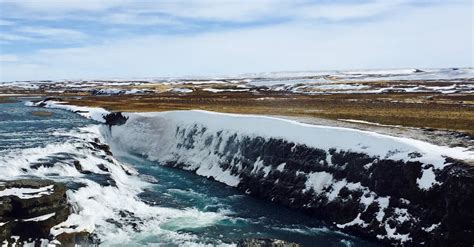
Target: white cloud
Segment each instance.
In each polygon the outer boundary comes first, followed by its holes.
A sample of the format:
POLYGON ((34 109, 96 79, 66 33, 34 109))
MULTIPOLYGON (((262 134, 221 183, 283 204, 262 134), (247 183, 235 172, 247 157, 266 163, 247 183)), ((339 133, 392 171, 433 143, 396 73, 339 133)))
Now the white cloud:
POLYGON ((281 1, 263 0, 256 1, 252 0, 233 0, 225 1, 201 0, 199 1, 188 1, 160 2, 157 4, 151 4, 146 8, 139 10, 142 11, 157 11, 178 17, 210 20, 242 22, 243 21, 252 21, 266 18, 267 17, 280 17, 283 15, 288 15, 283 13, 285 11, 291 10, 302 1, 291 1, 285 0, 281 1))
POLYGON ((14 22, 6 20, 4 20, 0 19, 0 26, 9 26, 14 25, 14 22))
POLYGON ((38 37, 44 37, 49 39, 64 40, 82 39, 86 37, 86 35, 79 31, 68 29, 58 28, 42 27, 32 26, 28 26, 26 27, 22 27, 16 30, 18 31, 18 32, 38 37))
POLYGON ((113 8, 117 7, 121 7, 133 4, 134 1, 130 0, 23 0, 19 1, 15 0, 0 0, 0 3, 6 4, 10 4, 19 8, 23 9, 27 11, 56 13, 63 12, 86 11, 102 11, 113 8))
POLYGON ((0 63, 19 62, 17 61, 19 61, 17 56, 16 55, 6 54, 0 54, 0 63))
POLYGON ((312 18, 319 19, 317 18, 327 19, 335 21, 357 18, 362 18, 374 16, 389 12, 393 12, 399 8, 403 7, 405 5, 410 3, 410 1, 404 0, 393 0, 389 1, 379 0, 363 3, 334 3, 319 5, 312 5, 301 8, 297 11, 298 15, 304 17, 308 18, 312 18))
POLYGON ((470 9, 456 5, 413 9, 379 22, 369 22, 357 25, 323 25, 295 22, 276 26, 207 33, 167 36, 148 36, 115 40, 103 44, 67 49, 49 49, 19 58, 40 67, 31 68, 20 63, 4 65, 0 80, 33 79, 136 77, 193 75, 231 74, 251 72, 286 70, 312 70, 368 68, 473 66, 472 59, 473 50, 471 33, 472 27, 470 9))
MULTIPOLYGON (((118 23, 130 18, 134 25, 140 22, 146 22, 147 17, 139 14, 153 14, 168 15, 172 17, 202 20, 238 22, 246 22, 262 20, 270 18, 287 18, 295 20, 304 19, 326 19, 334 21, 375 16, 385 13, 392 12, 398 8, 415 3, 439 4, 439 0, 426 1, 412 0, 370 0, 363 2, 356 1, 352 2, 292 0, 197 0, 187 1, 183 0, 171 1, 125 0, 33 0, 0 0, 1 3, 16 7, 16 13, 7 13, 25 18, 38 19, 82 18, 88 20, 92 18, 84 13, 99 14, 97 13, 108 14, 113 11, 118 23), (145 21, 139 21, 142 17, 145 21)), ((95 18, 100 20, 104 18, 95 18)))
POLYGON ((177 26, 183 24, 180 22, 169 18, 157 16, 148 16, 129 13, 116 13, 107 15, 103 18, 104 22, 115 24, 136 25, 170 25, 177 26))
POLYGON ((30 37, 24 35, 20 35, 9 33, 1 33, 0 36, 0 40, 6 43, 9 43, 13 41, 34 41, 34 39, 30 37))
POLYGON ((13 31, 4 31, 0 32, 0 41, 2 45, 15 44, 15 42, 25 42, 29 43, 48 42, 50 43, 59 41, 67 43, 72 43, 84 40, 87 36, 87 35, 79 31, 69 29, 55 28, 32 26, 26 26, 17 28, 13 31))

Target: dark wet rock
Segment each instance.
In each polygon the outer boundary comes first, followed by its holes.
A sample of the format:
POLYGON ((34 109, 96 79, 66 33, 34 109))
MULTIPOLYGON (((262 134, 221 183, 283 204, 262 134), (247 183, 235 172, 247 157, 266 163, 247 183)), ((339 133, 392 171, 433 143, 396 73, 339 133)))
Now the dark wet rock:
POLYGON ((253 239, 248 239, 240 240, 237 244, 238 247, 302 247, 302 245, 281 240, 264 238, 251 238, 253 239))
POLYGON ((416 69, 412 72, 416 73, 420 73, 425 72, 425 71, 418 69, 416 69))
POLYGON ((66 198, 66 187, 62 184, 48 180, 26 179, 21 180, 7 181, 0 185, 0 191, 23 190, 21 195, 13 193, 5 193, 6 195, 0 197, 0 222, 4 223, 0 228, 0 240, 10 239, 11 236, 19 236, 19 241, 41 239, 50 239, 50 228, 66 220, 70 213, 70 208, 66 198))
POLYGON ((110 147, 106 144, 104 144, 100 143, 98 139, 96 138, 94 142, 90 142, 91 145, 96 149, 104 151, 106 154, 111 156, 113 155, 111 151, 110 152, 110 147))
POLYGON ((110 174, 100 174, 91 172, 87 174, 87 179, 88 179, 97 183, 101 186, 108 186, 117 187, 116 181, 112 178, 110 174))
MULTIPOLYGON (((160 197, 162 195, 155 191, 150 190, 146 190, 138 194, 138 197, 144 202, 149 205, 156 206, 154 205, 159 205, 163 204, 162 198, 161 200, 160 197)), ((169 201, 168 202, 169 204, 169 201)))
POLYGON ((74 162, 73 160, 73 165, 76 169, 77 171, 82 172, 83 172, 83 168, 80 162, 81 161, 76 160, 74 162))
POLYGON ((34 164, 30 165, 30 168, 33 169, 39 169, 41 167, 49 168, 54 167, 54 164, 50 163, 32 163, 34 164))
POLYGON ((113 112, 103 117, 106 122, 105 123, 110 126, 118 125, 122 125, 125 124, 128 119, 128 117, 126 117, 120 112, 113 112))
POLYGON ((98 164, 97 167, 101 170, 105 172, 109 172, 109 169, 103 164, 98 164))

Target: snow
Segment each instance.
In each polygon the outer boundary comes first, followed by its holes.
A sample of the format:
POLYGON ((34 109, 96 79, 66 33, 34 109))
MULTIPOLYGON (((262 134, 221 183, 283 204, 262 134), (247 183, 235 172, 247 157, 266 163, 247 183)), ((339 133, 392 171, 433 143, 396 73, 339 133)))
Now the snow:
POLYGON ((219 113, 197 110, 190 111, 174 111, 155 113, 140 113, 130 114, 130 118, 141 119, 153 122, 154 120, 168 123, 169 126, 193 126, 198 123, 213 131, 226 130, 244 135, 280 138, 300 144, 305 144, 309 146, 327 150, 331 148, 366 153, 370 155, 382 157, 390 156, 392 160, 411 160, 434 165, 435 169, 442 169, 445 165, 444 155, 461 160, 474 158, 474 152, 462 147, 448 147, 435 145, 425 142, 408 138, 387 136, 373 132, 346 128, 305 124, 294 121, 272 117, 219 113), (418 151, 423 156, 412 158, 407 154, 418 151))
POLYGON ((359 213, 352 221, 342 224, 337 224, 335 225, 339 228, 345 229, 344 228, 356 225, 358 225, 362 227, 367 227, 368 225, 367 223, 360 218, 361 217, 361 213, 359 213))
POLYGON ((213 93, 228 92, 245 92, 251 90, 249 89, 221 89, 209 88, 205 88, 201 90, 206 91, 208 91, 213 93))
POLYGON ((235 187, 240 183, 240 178, 237 176, 230 174, 230 170, 222 171, 222 169, 216 164, 210 163, 208 166, 204 165, 200 166, 198 170, 197 169, 196 174, 206 177, 212 177, 217 181, 221 182, 230 186, 235 187))
POLYGON ((130 89, 130 90, 118 88, 104 88, 97 91, 93 90, 92 91, 93 93, 97 95, 120 95, 124 94, 127 95, 136 94, 140 94, 144 93, 144 91, 139 89, 130 89))
POLYGON ((57 213, 52 213, 48 214, 32 218, 22 220, 22 221, 27 222, 33 221, 37 222, 40 221, 44 221, 54 216, 57 213))
POLYGON ((440 222, 436 224, 432 224, 431 226, 425 228, 421 228, 425 231, 428 232, 430 232, 434 230, 440 226, 441 224, 441 222, 440 222))
POLYGON ((378 210, 376 218, 379 222, 383 222, 382 221, 385 215, 384 209, 388 208, 390 200, 389 201, 390 197, 381 197, 377 199, 377 202, 379 206, 379 212, 378 210))
POLYGON ((169 90, 170 92, 177 93, 190 93, 194 91, 192 89, 184 88, 173 88, 169 90))
POLYGON ((382 239, 386 238, 398 240, 403 243, 411 239, 409 236, 409 234, 400 234, 396 233, 397 229, 395 228, 391 228, 389 224, 385 223, 386 236, 378 235, 376 236, 380 239, 382 239))
POLYGON ((437 184, 441 184, 437 181, 436 180, 436 176, 433 170, 433 168, 429 167, 431 168, 423 169, 422 173, 422 177, 417 179, 416 181, 419 188, 424 190, 428 190, 429 189, 433 186, 437 184))
POLYGON ((0 191, 0 197, 9 196, 16 196, 21 199, 37 198, 45 195, 49 195, 52 194, 54 185, 44 186, 46 187, 36 188, 7 188, 5 189, 0 191))
POLYGON ((22 94, 0 94, 0 96, 20 96, 24 94, 22 94))
POLYGON ((410 216, 407 209, 403 208, 395 208, 395 215, 397 215, 396 220, 400 223, 401 223, 405 222, 409 220, 410 216))
POLYGON ((51 101, 39 102, 35 104, 34 104, 30 102, 26 102, 25 105, 32 106, 37 105, 44 102, 45 106, 43 107, 49 108, 62 109, 74 112, 84 117, 100 122, 105 123, 105 121, 104 116, 105 116, 110 113, 110 112, 102 108, 90 107, 83 107, 79 106, 69 105, 65 102, 54 101, 50 100, 51 101))
POLYGON ((286 162, 283 162, 285 163, 280 163, 282 164, 278 165, 276 169, 281 172, 283 171, 286 165, 286 162))
POLYGON ((306 187, 305 191, 312 189, 317 193, 315 194, 320 194, 327 186, 331 185, 333 181, 333 177, 332 174, 325 172, 315 172, 309 174, 306 183, 305 182, 306 187))
POLYGON ((393 127, 402 128, 405 126, 397 125, 391 125, 381 124, 379 123, 366 121, 353 119, 337 119, 340 121, 348 122, 353 123, 357 123, 371 125, 381 126, 388 127, 393 127))

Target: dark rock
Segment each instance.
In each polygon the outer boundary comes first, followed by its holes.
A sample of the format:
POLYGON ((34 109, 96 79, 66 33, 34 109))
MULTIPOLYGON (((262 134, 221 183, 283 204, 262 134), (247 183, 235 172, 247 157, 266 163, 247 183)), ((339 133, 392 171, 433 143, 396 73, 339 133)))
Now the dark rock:
POLYGON ((61 244, 61 246, 97 246, 101 243, 99 241, 94 235, 87 232, 73 232, 71 233, 65 233, 59 234, 56 238, 61 244))
POLYGON ((81 164, 78 160, 74 160, 73 163, 73 164, 77 171, 81 172, 81 173, 83 172, 83 168, 81 164))
POLYGON ((103 117, 106 122, 106 124, 110 126, 117 125, 121 125, 125 124, 128 119, 128 117, 122 116, 124 115, 120 112, 113 112, 103 117))
POLYGON ((98 164, 97 167, 101 170, 105 172, 109 172, 109 169, 103 164, 98 164))
POLYGON ((66 199, 66 187, 62 184, 48 180, 26 179, 21 180, 7 181, 0 186, 0 191, 15 188, 19 189, 23 188, 34 189, 39 189, 44 188, 42 194, 37 193, 22 193, 26 196, 8 195, 0 197, 1 204, 0 209, 0 222, 7 222, 0 227, 0 240, 10 239, 11 236, 19 236, 19 241, 42 239, 49 239, 49 232, 52 227, 66 220, 70 213, 70 208, 66 199), (49 216, 50 217, 41 218, 41 216, 49 216))
POLYGON ((41 167, 49 168, 54 167, 54 164, 50 163, 32 163, 34 164, 30 165, 30 168, 33 169, 39 169, 41 167))
POLYGON ((251 238, 253 239, 248 239, 240 240, 237 244, 238 247, 301 247, 302 245, 281 240, 264 238, 251 238))
POLYGON ((110 174, 100 174, 91 172, 87 174, 87 177, 88 179, 97 183, 101 186, 108 186, 117 187, 116 182, 112 177, 110 174))
POLYGON ((112 156, 113 155, 111 151, 110 152, 110 147, 106 144, 102 144, 97 140, 99 139, 95 139, 98 141, 90 142, 90 144, 96 149, 98 149, 103 151, 108 155, 112 156))

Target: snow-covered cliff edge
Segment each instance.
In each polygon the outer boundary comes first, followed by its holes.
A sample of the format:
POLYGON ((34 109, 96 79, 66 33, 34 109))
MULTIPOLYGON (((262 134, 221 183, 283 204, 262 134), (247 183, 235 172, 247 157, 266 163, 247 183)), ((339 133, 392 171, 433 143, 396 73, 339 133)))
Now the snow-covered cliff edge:
POLYGON ((410 139, 397 138, 358 130, 304 124, 275 118, 214 113, 201 111, 173 111, 175 112, 125 114, 129 119, 113 126, 107 134, 109 143, 131 152, 140 154, 163 165, 185 169, 235 187, 249 194, 299 209, 326 220, 343 231, 396 244, 424 244, 431 245, 446 244, 469 245, 474 242, 472 224, 474 216, 470 209, 474 204, 474 169, 458 160, 474 158, 473 153, 463 149, 442 147, 410 139))

